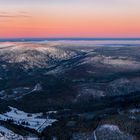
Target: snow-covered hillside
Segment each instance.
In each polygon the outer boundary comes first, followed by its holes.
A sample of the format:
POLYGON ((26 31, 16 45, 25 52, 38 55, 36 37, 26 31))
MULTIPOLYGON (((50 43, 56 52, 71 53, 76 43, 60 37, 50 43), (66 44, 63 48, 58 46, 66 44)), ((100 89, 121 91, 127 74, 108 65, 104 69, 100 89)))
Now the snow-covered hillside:
POLYGON ((66 60, 76 55, 77 54, 73 51, 68 50, 56 47, 60 44, 52 43, 47 43, 43 44, 39 43, 15 42, 8 42, 6 43, 0 43, 0 58, 1 62, 5 62, 8 64, 16 64, 14 63, 20 64, 26 69, 37 67, 39 68, 46 67, 44 68, 49 67, 50 63, 52 65, 59 61, 64 60, 66 60))

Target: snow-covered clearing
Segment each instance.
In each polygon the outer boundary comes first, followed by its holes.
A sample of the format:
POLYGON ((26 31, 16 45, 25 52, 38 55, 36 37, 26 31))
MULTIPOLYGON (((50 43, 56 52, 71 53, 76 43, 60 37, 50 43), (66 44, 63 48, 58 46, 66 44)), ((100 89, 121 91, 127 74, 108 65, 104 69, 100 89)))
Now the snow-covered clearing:
POLYGON ((42 114, 41 113, 35 114, 26 113, 15 108, 11 107, 10 106, 11 111, 8 112, 3 114, 0 114, 0 120, 5 121, 10 120, 11 122, 11 123, 23 126, 24 127, 30 128, 35 130, 40 133, 41 132, 48 126, 49 126, 53 125, 51 124, 57 121, 54 119, 45 118, 41 118, 42 114))

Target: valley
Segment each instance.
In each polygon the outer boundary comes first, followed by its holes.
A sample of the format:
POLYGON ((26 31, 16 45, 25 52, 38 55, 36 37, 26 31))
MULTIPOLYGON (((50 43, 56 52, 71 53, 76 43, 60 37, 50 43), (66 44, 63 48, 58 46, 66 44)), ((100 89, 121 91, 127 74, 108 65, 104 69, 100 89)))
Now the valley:
MULTIPOLYGON (((140 136, 140 121, 139 117, 140 113, 140 53, 139 44, 133 44, 129 43, 123 44, 112 44, 100 42, 102 44, 96 44, 92 41, 30 41, 28 42, 1 42, 0 45, 0 121, 0 128, 5 127, 5 133, 14 133, 15 137, 19 137, 19 139, 28 138, 26 139, 69 140, 85 140, 89 139, 94 140, 112 140, 113 138, 116 140, 139 140, 140 136)), ((4 137, 0 130, 0 136, 4 137)), ((4 140, 8 140, 7 135, 4 140)))

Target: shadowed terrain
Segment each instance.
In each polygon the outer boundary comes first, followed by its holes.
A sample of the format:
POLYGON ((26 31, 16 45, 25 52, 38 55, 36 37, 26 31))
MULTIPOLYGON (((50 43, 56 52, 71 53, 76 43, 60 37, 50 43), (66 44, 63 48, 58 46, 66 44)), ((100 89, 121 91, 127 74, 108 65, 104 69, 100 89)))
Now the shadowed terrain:
POLYGON ((53 139, 53 137, 60 139, 68 139, 77 140, 81 139, 85 140, 89 138, 97 140, 102 140, 105 133, 110 133, 103 138, 107 139, 115 137, 121 140, 130 140, 140 136, 140 131, 138 126, 133 123, 139 123, 139 120, 137 116, 139 111, 132 114, 128 111, 131 109, 139 109, 140 101, 140 52, 139 45, 123 44, 116 45, 112 44, 99 45, 95 45, 92 41, 88 42, 84 41, 83 42, 77 41, 44 41, 40 42, 10 42, 0 43, 0 106, 2 106, 0 109, 1 113, 7 111, 9 106, 17 108, 26 112, 35 113, 42 112, 46 118, 49 115, 45 113, 51 111, 57 111, 57 114, 51 113, 48 117, 59 120, 53 125, 45 129, 41 134, 44 138, 53 139), (124 125, 120 124, 120 120, 125 121, 124 125), (130 122, 134 124, 132 128, 130 122))

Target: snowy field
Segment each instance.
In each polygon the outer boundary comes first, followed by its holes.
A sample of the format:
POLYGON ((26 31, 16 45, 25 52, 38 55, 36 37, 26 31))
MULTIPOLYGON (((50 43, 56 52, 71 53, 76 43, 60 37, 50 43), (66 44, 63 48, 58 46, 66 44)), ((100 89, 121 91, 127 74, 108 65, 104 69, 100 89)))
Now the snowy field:
POLYGON ((41 113, 35 114, 26 113, 15 108, 11 107, 10 106, 11 111, 8 112, 3 114, 0 114, 0 120, 4 121, 11 120, 12 123, 14 124, 21 125, 21 126, 33 129, 40 133, 41 132, 48 126, 49 126, 53 125, 51 124, 57 121, 54 119, 49 119, 41 118, 42 113, 41 115, 41 113))

